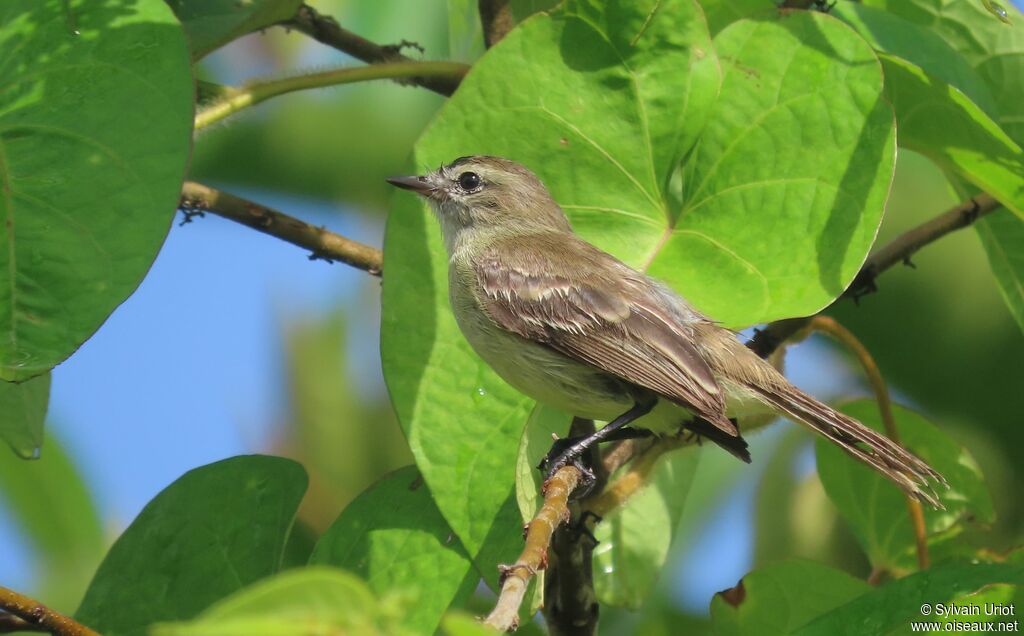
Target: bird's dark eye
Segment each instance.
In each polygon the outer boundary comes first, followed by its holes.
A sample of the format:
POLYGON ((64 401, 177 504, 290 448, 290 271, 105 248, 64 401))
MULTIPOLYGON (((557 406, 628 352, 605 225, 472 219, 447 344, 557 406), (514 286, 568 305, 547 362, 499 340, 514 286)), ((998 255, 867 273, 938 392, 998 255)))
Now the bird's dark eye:
POLYGON ((472 191, 476 189, 481 185, 482 181, 479 175, 473 172, 465 172, 459 175, 458 180, 459 186, 465 191, 472 191))

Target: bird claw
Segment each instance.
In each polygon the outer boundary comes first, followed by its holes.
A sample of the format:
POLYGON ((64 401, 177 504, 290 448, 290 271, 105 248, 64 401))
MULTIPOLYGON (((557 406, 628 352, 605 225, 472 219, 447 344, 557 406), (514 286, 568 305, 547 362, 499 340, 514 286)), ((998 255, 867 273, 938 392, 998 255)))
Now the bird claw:
POLYGON ((551 449, 537 467, 545 474, 545 481, 550 480, 561 468, 571 465, 580 470, 581 476, 576 487, 570 495, 570 499, 575 500, 584 498, 590 493, 597 481, 596 474, 583 462, 583 456, 587 449, 580 449, 575 445, 581 438, 564 438, 555 441, 551 449))

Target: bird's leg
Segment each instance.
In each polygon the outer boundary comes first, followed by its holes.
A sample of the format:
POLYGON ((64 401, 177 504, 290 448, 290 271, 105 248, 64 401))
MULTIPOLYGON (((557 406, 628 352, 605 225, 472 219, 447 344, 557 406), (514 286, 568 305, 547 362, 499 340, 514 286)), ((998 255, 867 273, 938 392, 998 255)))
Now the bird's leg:
POLYGON ((550 478, 559 469, 570 464, 576 466, 583 475, 583 479, 577 491, 583 493, 573 498, 581 498, 588 493, 593 484, 593 472, 580 461, 580 457, 590 448, 602 442, 639 437, 650 435, 649 431, 627 427, 630 423, 650 412, 658 400, 652 400, 648 402, 637 402, 627 411, 599 430, 585 437, 579 438, 567 438, 556 441, 552 448, 538 467, 545 472, 546 478, 550 478))

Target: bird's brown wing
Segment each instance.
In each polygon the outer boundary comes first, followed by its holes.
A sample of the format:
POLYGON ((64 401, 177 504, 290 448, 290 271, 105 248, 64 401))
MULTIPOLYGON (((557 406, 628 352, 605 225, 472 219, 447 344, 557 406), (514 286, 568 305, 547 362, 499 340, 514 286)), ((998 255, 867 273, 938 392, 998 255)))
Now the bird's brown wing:
POLYGON ((545 345, 569 357, 594 366, 687 408, 734 437, 739 433, 725 415, 725 398, 711 371, 692 343, 690 329, 681 315, 668 304, 667 294, 641 275, 614 258, 572 235, 558 234, 494 242, 473 261, 485 311, 499 327, 545 345))

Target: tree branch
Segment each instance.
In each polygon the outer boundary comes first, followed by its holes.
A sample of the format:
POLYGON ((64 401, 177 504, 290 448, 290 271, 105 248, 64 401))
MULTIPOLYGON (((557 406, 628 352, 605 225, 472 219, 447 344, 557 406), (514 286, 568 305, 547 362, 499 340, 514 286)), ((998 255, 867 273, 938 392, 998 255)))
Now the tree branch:
MULTIPOLYGON (((816 316, 810 323, 810 330, 823 333, 837 340, 854 354, 860 363, 875 395, 887 436, 896 443, 900 443, 898 431, 887 386, 876 363, 868 350, 855 335, 833 318, 826 316, 816 316)), ((923 570, 929 567, 929 558, 926 529, 923 508, 920 501, 904 492, 906 503, 914 534, 919 568, 923 570)))
POLYGON ((187 214, 207 211, 309 250, 311 260, 319 259, 342 262, 377 276, 381 276, 383 256, 380 250, 318 227, 313 226, 293 217, 256 203, 196 182, 186 181, 183 186, 180 204, 182 210, 187 214))
POLYGON ((515 26, 515 20, 511 10, 509 0, 479 0, 478 6, 486 48, 491 48, 507 35, 515 26))
MULTIPOLYGON (((902 234, 869 256, 850 286, 840 297, 856 299, 875 290, 875 278, 898 263, 909 263, 911 256, 923 247, 952 232, 971 225, 979 218, 997 209, 1001 204, 987 193, 982 193, 955 206, 944 213, 902 234)), ((764 329, 758 331, 746 345, 762 357, 767 357, 787 340, 809 324, 812 317, 801 317, 772 322, 764 329)))
POLYGON ((519 610, 526 592, 530 579, 547 566, 547 551, 556 527, 569 521, 568 497, 576 487, 581 476, 579 469, 570 465, 559 469, 543 486, 544 502, 534 518, 528 525, 524 549, 515 563, 510 566, 501 566, 501 590, 495 607, 485 620, 485 624, 504 632, 514 631, 519 625, 519 610))
POLYGON ((224 98, 210 103, 197 112, 195 119, 195 129, 199 130, 246 108, 260 103, 273 97, 297 91, 378 79, 390 79, 424 77, 436 78, 443 77, 461 79, 469 69, 468 65, 452 62, 428 62, 402 61, 336 69, 274 80, 253 82, 245 86, 227 91, 224 98))
POLYGON ((98 633, 66 616, 55 612, 36 600, 4 587, 0 586, 0 609, 19 618, 29 625, 31 629, 40 628, 57 636, 99 636, 98 633))
MULTIPOLYGON (((405 41, 397 45, 379 45, 345 29, 333 18, 319 14, 316 10, 307 5, 302 5, 294 18, 280 25, 297 30, 318 41, 343 52, 371 65, 392 62, 408 62, 413 61, 399 51, 405 46, 416 46, 405 41)), ((450 96, 457 88, 468 67, 464 67, 463 73, 439 76, 415 75, 407 78, 410 82, 445 96, 450 96)))

